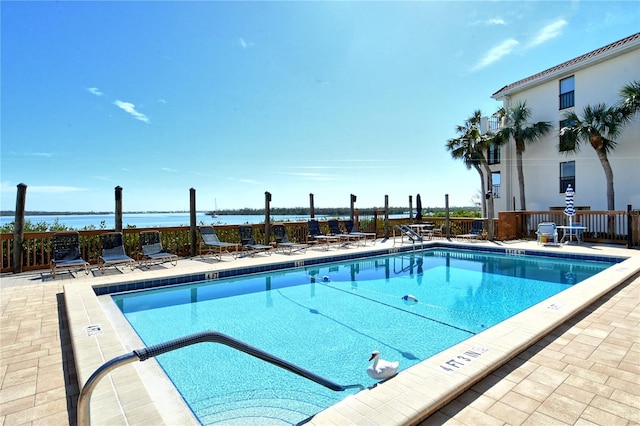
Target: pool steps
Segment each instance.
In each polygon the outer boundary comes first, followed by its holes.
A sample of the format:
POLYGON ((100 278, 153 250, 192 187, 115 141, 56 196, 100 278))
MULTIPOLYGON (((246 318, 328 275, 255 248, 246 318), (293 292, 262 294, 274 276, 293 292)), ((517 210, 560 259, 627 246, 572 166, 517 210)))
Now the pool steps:
POLYGON ((90 426, 90 402, 93 391, 101 379, 117 368, 137 360, 141 362, 153 357, 199 343, 220 343, 265 361, 312 381, 334 391, 339 392, 356 388, 362 390, 366 387, 360 384, 341 385, 253 346, 220 332, 212 331, 203 331, 141 349, 135 350, 130 353, 119 356, 108 361, 98 368, 89 378, 79 393, 77 409, 78 426, 90 426))

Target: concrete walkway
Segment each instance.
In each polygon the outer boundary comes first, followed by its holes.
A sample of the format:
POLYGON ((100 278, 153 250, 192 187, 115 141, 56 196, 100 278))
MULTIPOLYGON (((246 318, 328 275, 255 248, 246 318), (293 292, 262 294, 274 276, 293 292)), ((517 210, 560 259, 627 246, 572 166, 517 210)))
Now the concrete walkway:
POLYGON ((613 291, 508 363, 494 372, 424 421, 420 426, 445 425, 635 425, 640 424, 640 277, 632 282, 613 291))
MULTIPOLYGON (((422 422, 422 426, 439 424, 458 425, 627 425, 640 424, 640 277, 636 277, 634 281, 616 289, 470 389, 422 422)), ((62 274, 55 280, 44 280, 40 272, 1 277, 0 310, 0 426, 17 425, 75 425, 78 386, 64 303, 63 286, 74 282, 84 286, 87 280, 62 274)))
POLYGON ((66 321, 66 310, 64 305, 63 284, 70 281, 64 279, 43 283, 32 274, 24 274, 27 281, 22 285, 1 289, 0 298, 1 317, 0 322, 0 425, 76 425, 75 409, 79 391, 77 383, 73 353, 66 321))

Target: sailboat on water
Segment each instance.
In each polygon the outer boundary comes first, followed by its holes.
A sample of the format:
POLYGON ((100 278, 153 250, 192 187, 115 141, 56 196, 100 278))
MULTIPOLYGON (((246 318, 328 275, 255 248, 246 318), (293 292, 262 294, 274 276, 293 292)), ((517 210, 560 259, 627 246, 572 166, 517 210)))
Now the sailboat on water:
POLYGON ((218 217, 217 210, 218 212, 217 204, 217 200, 218 199, 214 200, 215 206, 215 210, 205 212, 205 213, 213 218, 217 218, 218 217))

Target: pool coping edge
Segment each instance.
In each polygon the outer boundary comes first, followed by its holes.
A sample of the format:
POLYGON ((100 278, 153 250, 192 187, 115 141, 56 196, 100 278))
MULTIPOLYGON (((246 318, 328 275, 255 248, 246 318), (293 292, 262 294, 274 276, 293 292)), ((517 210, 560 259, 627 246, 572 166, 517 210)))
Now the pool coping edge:
MULTIPOLYGON (((483 378, 608 292, 625 282, 640 271, 640 256, 630 256, 612 270, 604 271, 596 276, 602 278, 604 273, 607 282, 592 282, 593 277, 566 290, 561 295, 586 283, 595 288, 588 297, 578 292, 581 301, 566 301, 555 296, 501 323, 501 333, 493 327, 442 352, 402 372, 387 382, 351 396, 311 417, 307 424, 338 425, 358 423, 366 419, 376 422, 415 425, 483 378), (464 366, 456 376, 441 369, 441 364, 465 353, 471 347, 484 347, 489 340, 493 340, 488 351, 464 366), (549 322, 540 330, 528 330, 525 322, 532 311, 537 315, 548 314, 549 322), (513 333, 517 335, 519 341, 506 344, 496 344, 494 340, 513 333), (562 305, 561 309, 549 310, 548 304, 562 305)), ((63 286, 68 320, 79 386, 81 387, 102 363, 127 352, 127 345, 123 343, 94 290, 109 284, 85 285, 74 283, 63 286), (87 326, 100 325, 100 333, 88 337, 87 326)), ((164 424, 172 424, 168 419, 175 419, 175 413, 169 416, 163 413, 166 407, 158 407, 150 396, 137 368, 125 365, 106 385, 98 386, 94 394, 94 407, 100 406, 100 416, 92 415, 92 424, 127 423, 127 419, 141 416, 146 420, 164 424), (118 391, 118 386, 138 389, 134 397, 118 391)), ((424 248, 467 248, 479 250, 479 244, 426 244, 424 248)), ((186 404, 182 401, 183 407, 181 422, 185 424, 199 424, 186 404)), ((368 250, 363 256, 393 254, 402 250, 394 248, 368 250)), ((504 248, 483 247, 481 251, 505 252, 504 248)), ((304 266, 330 261, 319 257, 312 260, 304 266)), ((527 254, 540 255, 540 250, 526 249, 527 254)), ((601 256, 608 259, 619 259, 625 256, 601 256)), ((124 276, 122 282, 140 280, 124 276)))

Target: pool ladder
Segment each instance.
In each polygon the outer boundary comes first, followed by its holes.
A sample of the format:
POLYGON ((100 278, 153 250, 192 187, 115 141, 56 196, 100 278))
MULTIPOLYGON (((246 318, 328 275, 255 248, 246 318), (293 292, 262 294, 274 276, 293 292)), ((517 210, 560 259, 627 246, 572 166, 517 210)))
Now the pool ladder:
POLYGON ((394 247, 396 243, 396 235, 395 233, 397 229, 400 233, 401 239, 400 244, 404 244, 404 237, 406 236, 412 244, 415 251, 415 244, 417 243, 423 245, 426 239, 421 235, 412 230, 411 228, 406 225, 394 225, 393 229, 394 247))
POLYGON ((138 360, 143 361, 156 356, 198 343, 220 343, 258 358, 315 382, 334 391, 342 391, 355 388, 362 389, 366 388, 362 384, 341 385, 275 356, 222 333, 213 331, 204 331, 148 347, 135 350, 130 353, 114 358, 100 366, 89 378, 81 390, 78 398, 77 417, 79 426, 90 426, 90 401, 91 395, 98 382, 112 370, 118 367, 138 360))

